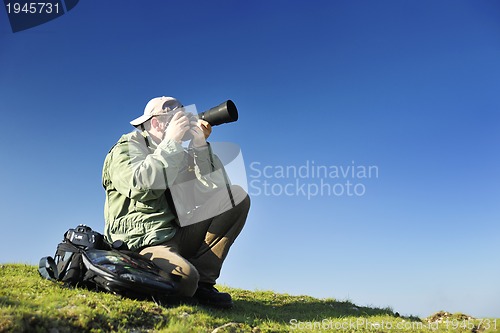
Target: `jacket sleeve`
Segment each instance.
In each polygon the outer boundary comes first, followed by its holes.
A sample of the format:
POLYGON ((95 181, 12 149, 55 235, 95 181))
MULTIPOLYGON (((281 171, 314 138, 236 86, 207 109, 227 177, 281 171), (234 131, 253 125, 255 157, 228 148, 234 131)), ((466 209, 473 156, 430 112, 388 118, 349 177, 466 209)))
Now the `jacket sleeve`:
POLYGON ((157 198, 164 194, 166 188, 172 184, 177 176, 181 164, 183 159, 183 150, 181 145, 171 140, 162 141, 152 153, 147 146, 141 134, 128 140, 118 142, 113 149, 109 167, 109 176, 112 183, 118 192, 134 200, 141 201, 145 201, 157 198))

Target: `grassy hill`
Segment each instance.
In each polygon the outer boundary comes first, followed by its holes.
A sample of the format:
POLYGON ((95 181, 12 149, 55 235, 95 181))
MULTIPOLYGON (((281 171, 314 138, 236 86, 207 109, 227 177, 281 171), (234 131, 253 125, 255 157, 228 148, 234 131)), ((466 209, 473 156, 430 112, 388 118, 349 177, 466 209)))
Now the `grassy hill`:
POLYGON ((56 283, 42 279, 39 275, 35 266, 12 264, 0 265, 0 332, 49 332, 53 333, 72 332, 212 332, 216 333, 229 332, 430 332, 500 332, 500 319, 474 319, 462 314, 451 314, 440 312, 428 318, 401 317, 390 309, 361 307, 347 301, 337 301, 333 299, 317 299, 306 296, 293 296, 266 291, 251 291, 222 287, 218 288, 231 293, 236 303, 232 310, 217 310, 193 305, 162 306, 150 301, 136 301, 111 294, 79 289, 70 289, 56 283))

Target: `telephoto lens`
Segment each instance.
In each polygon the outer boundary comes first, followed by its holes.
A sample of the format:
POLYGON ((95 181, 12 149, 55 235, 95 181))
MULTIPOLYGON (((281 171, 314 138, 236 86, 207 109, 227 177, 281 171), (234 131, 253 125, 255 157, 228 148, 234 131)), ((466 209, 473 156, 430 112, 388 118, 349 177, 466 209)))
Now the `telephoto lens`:
POLYGON ((228 100, 200 114, 199 113, 198 118, 205 120, 212 126, 220 125, 226 123, 234 122, 238 120, 238 112, 236 107, 233 101, 228 100))

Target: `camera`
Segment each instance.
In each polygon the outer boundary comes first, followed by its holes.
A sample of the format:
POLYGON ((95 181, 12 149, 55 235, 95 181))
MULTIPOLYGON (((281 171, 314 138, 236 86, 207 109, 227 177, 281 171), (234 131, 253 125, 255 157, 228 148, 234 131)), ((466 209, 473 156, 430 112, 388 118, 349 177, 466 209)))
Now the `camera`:
POLYGON ((89 227, 85 225, 81 224, 74 229, 69 229, 65 234, 65 239, 74 245, 83 248, 87 249, 92 248, 99 248, 97 249, 103 248, 106 244, 103 236, 99 233, 94 231, 89 227))

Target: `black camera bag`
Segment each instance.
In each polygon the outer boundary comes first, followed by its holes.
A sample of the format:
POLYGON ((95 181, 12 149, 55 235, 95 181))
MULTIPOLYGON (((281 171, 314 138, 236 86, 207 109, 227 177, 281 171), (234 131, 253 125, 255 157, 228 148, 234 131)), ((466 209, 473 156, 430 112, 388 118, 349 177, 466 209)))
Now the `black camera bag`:
POLYGON ((80 225, 76 228, 68 230, 64 235, 63 241, 59 243, 54 257, 45 257, 41 258, 38 269, 41 276, 49 280, 60 281, 71 287, 83 287, 96 290, 106 291, 128 297, 141 299, 148 298, 159 298, 173 294, 176 289, 175 276, 164 273, 160 273, 160 269, 151 261, 137 253, 127 250, 125 244, 119 241, 109 245, 103 235, 84 225, 80 225))

